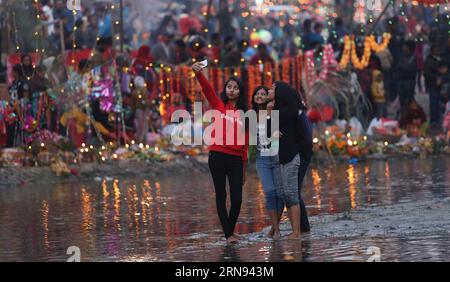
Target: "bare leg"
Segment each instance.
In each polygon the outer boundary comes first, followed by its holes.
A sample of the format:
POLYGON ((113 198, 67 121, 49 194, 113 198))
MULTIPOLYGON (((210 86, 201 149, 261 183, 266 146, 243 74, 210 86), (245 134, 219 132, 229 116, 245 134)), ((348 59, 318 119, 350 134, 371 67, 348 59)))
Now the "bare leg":
POLYGON ((300 227, 300 207, 299 205, 295 205, 288 209, 288 212, 292 228, 293 232, 289 235, 288 236, 289 239, 296 239, 300 238, 301 234, 300 227))
POLYGON ((271 219, 272 225, 272 227, 267 236, 270 238, 278 238, 280 237, 279 222, 278 212, 275 210, 269 210, 268 213, 271 219))

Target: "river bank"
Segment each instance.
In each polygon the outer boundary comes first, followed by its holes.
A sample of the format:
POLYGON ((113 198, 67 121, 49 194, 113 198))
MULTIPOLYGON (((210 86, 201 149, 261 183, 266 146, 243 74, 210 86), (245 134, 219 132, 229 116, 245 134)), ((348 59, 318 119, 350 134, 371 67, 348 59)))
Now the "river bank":
MULTIPOLYGON (((176 157, 173 160, 160 162, 150 161, 124 160, 105 162, 84 163, 76 165, 68 166, 74 172, 66 176, 57 176, 53 170, 49 166, 37 167, 8 167, 0 168, 0 187, 21 185, 38 184, 45 184, 50 185, 60 183, 67 183, 89 181, 95 180, 99 182, 103 180, 122 179, 146 176, 147 177, 160 177, 178 175, 187 175, 193 171, 209 173, 206 155, 190 156, 185 155, 176 157)), ((383 161, 403 159, 449 158, 450 154, 446 152, 444 155, 404 154, 375 154, 361 158, 352 158, 348 156, 336 157, 332 157, 324 152, 318 152, 312 162, 311 167, 319 167, 323 166, 328 167, 341 163, 355 164, 376 161, 383 161)), ((254 168, 254 162, 250 161, 249 168, 254 168)))
POLYGON ((112 180, 114 178, 121 179, 139 177, 145 176, 150 177, 159 177, 188 175, 192 170, 199 171, 207 171, 207 166, 201 158, 177 158, 171 161, 161 162, 131 161, 127 160, 123 160, 112 162, 107 162, 83 163, 79 165, 70 165, 69 167, 74 173, 64 176, 56 176, 50 167, 28 167, 6 168, 0 168, 0 187, 5 186, 10 186, 40 184, 50 185, 60 183, 66 183, 92 181, 112 180))

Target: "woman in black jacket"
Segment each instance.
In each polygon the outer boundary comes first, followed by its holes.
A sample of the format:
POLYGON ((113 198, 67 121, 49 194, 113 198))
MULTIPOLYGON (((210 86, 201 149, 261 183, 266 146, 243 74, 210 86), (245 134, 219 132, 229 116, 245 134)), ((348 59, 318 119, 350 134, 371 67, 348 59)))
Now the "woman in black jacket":
POLYGON ((300 95, 296 92, 295 98, 296 97, 299 110, 298 111, 298 124, 297 128, 298 144, 298 151, 300 154, 300 165, 298 173, 298 185, 299 201, 301 213, 300 225, 302 233, 310 231, 310 226, 307 214, 306 207, 301 195, 301 190, 303 185, 303 181, 309 166, 311 160, 313 155, 313 144, 312 127, 311 123, 306 114, 307 113, 307 109, 302 100, 300 95))
POLYGON ((298 117, 299 105, 296 96, 296 91, 285 82, 275 82, 269 92, 269 97, 275 97, 274 109, 279 111, 279 127, 280 131, 279 152, 279 157, 281 168, 281 172, 282 184, 280 188, 280 192, 288 209, 288 213, 293 232, 288 236, 291 239, 297 239, 301 237, 300 222, 299 180, 300 156, 298 149, 300 141, 298 133, 298 117))

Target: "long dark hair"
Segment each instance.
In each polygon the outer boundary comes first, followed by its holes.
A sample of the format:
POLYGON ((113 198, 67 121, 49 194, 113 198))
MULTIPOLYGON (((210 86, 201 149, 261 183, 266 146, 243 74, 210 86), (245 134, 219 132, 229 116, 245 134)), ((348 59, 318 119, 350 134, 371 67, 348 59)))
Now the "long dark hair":
POLYGON ((279 110, 284 109, 291 111, 296 111, 301 110, 305 111, 307 109, 298 91, 287 83, 282 81, 276 81, 275 84, 275 109, 279 110))
POLYGON ((306 104, 302 98, 302 96, 300 92, 294 88, 292 89, 294 90, 296 95, 294 96, 296 97, 299 110, 305 111, 304 112, 308 110, 307 106, 306 105, 306 104))
POLYGON ((257 113, 259 110, 259 105, 256 104, 254 100, 257 93, 262 89, 264 89, 268 94, 269 89, 265 86, 258 86, 254 91, 252 95, 252 99, 251 102, 253 111, 254 109, 257 113))
POLYGON ((279 81, 275 82, 275 109, 279 110, 282 109, 290 109, 295 110, 298 106, 297 100, 294 97, 294 91, 291 86, 287 83, 282 81, 279 81))
POLYGON ((239 88, 240 93, 237 99, 236 108, 245 112, 247 111, 248 107, 247 108, 246 90, 242 82, 239 78, 235 77, 231 77, 224 85, 223 91, 221 94, 221 98, 225 105, 226 104, 227 104, 229 100, 226 94, 226 86, 227 88, 229 82, 234 81, 236 82, 239 88))

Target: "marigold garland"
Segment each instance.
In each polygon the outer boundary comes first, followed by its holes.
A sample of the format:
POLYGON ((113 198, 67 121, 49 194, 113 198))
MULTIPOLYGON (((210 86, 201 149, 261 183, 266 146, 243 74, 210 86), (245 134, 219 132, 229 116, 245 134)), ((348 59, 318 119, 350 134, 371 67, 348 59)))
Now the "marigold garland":
POLYGON ((392 36, 388 33, 383 34, 383 40, 379 45, 377 42, 375 36, 371 35, 365 37, 364 42, 364 50, 361 59, 358 56, 356 50, 356 45, 354 39, 349 36, 344 36, 344 47, 342 56, 339 65, 339 69, 345 69, 351 60, 352 63, 355 68, 360 70, 366 68, 369 64, 372 51, 376 53, 380 52, 386 49, 390 42, 392 36))
POLYGON ((180 93, 182 93, 181 81, 182 77, 181 75, 181 71, 177 71, 176 78, 177 91, 180 93))
POLYGON ((297 89, 300 89, 301 87, 301 81, 302 67, 303 63, 302 65, 303 56, 299 55, 296 59, 297 63, 297 89))
POLYGON ((266 63, 264 66, 264 84, 266 87, 270 87, 273 83, 273 79, 272 64, 270 63, 266 63))
POLYGON ((358 56, 356 50, 356 45, 354 41, 352 43, 352 51, 351 60, 354 67, 359 70, 366 68, 369 64, 371 55, 371 44, 370 37, 366 37, 364 43, 364 49, 363 54, 361 60, 358 56))
POLYGON ((282 80, 285 82, 289 83, 290 81, 290 63, 289 59, 283 59, 282 64, 282 80))
POLYGON ((388 33, 384 33, 383 35, 383 39, 381 43, 382 44, 378 44, 376 40, 375 36, 372 35, 368 38, 370 39, 371 49, 376 53, 380 52, 386 49, 388 46, 390 42, 392 36, 388 33))
POLYGON ((258 86, 262 85, 262 79, 263 65, 255 65, 255 85, 258 86))
POLYGON ((280 79, 280 73, 279 69, 280 67, 279 63, 275 63, 275 68, 274 73, 275 77, 275 81, 279 81, 280 79))
POLYGON ((230 78, 230 70, 229 68, 225 68, 224 71, 224 75, 225 79, 224 80, 225 82, 229 80, 230 78))
POLYGON ((241 78, 242 80, 241 69, 239 67, 235 69, 234 72, 235 76, 241 78))
POLYGON ((344 46, 343 53, 340 60, 339 65, 340 69, 344 69, 348 66, 350 59, 352 48, 352 42, 350 37, 349 36, 345 36, 344 39, 344 46))
POLYGON ((186 69, 186 74, 188 78, 189 88, 189 94, 187 94, 191 97, 191 101, 196 101, 196 86, 195 75, 193 71, 188 69, 186 69))
POLYGON ((218 87, 218 92, 222 92, 224 87, 223 73, 222 69, 219 68, 217 74, 218 78, 218 82, 217 89, 218 87))
POLYGON ((248 88, 249 94, 248 96, 250 104, 251 104, 251 99, 253 92, 255 88, 255 66, 253 65, 249 65, 247 71, 248 69, 248 80, 249 90, 248 88))

